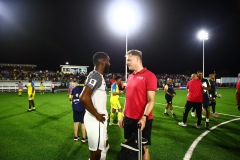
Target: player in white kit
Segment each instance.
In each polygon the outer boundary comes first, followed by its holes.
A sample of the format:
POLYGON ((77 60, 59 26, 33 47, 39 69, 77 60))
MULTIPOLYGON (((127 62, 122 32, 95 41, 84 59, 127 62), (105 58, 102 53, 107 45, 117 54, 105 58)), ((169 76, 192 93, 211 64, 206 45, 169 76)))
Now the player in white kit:
POLYGON ((84 117, 84 121, 87 132, 88 138, 88 142, 90 153, 90 160, 106 160, 106 153, 109 148, 107 130, 107 124, 108 114, 106 106, 107 106, 107 100, 106 85, 105 80, 103 76, 105 71, 110 65, 110 58, 106 53, 102 52, 98 52, 93 55, 94 70, 90 72, 86 80, 85 86, 80 96, 80 100, 86 108, 86 112, 84 117))

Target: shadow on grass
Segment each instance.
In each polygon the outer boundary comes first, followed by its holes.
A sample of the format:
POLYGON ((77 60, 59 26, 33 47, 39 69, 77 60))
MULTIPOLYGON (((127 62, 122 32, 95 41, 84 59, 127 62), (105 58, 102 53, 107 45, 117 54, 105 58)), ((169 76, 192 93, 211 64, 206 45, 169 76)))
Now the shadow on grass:
POLYGON ((54 159, 59 160, 68 160, 81 159, 85 159, 82 157, 87 157, 89 153, 90 152, 85 152, 88 151, 88 143, 82 143, 79 141, 74 142, 72 138, 70 141, 70 137, 66 139, 59 148, 59 149, 58 153, 54 159))
POLYGON ((2 117, 0 117, 0 120, 8 119, 9 118, 21 115, 28 113, 26 112, 22 112, 14 114, 13 114, 2 117))
POLYGON ((34 114, 39 115, 43 117, 47 117, 46 118, 42 120, 35 124, 32 128, 37 128, 53 121, 56 121, 62 118, 73 111, 72 110, 71 108, 70 110, 68 110, 56 115, 50 115, 37 111, 35 112, 31 112, 34 114))

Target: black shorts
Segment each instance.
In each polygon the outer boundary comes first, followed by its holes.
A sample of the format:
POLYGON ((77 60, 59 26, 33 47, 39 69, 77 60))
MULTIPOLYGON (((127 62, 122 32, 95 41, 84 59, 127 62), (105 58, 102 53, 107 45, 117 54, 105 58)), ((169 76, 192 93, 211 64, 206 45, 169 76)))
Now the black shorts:
POLYGON ((203 108, 206 108, 204 109, 209 108, 209 100, 210 100, 208 95, 209 94, 205 93, 203 95, 203 108))
POLYGON ((78 111, 73 111, 73 121, 75 122, 79 122, 84 123, 84 120, 85 110, 80 112, 78 111))
MULTIPOLYGON (((125 139, 129 139, 132 135, 132 134, 136 134, 138 133, 137 130, 138 132, 137 124, 139 120, 137 119, 132 119, 125 116, 124 119, 124 137, 125 139)), ((145 127, 142 132, 142 137, 147 139, 148 141, 149 142, 145 145, 151 145, 151 138, 152 122, 154 120, 150 119, 152 120, 147 120, 146 123, 145 127)))
POLYGON ((166 101, 168 104, 172 104, 172 96, 166 94, 165 97, 166 101))

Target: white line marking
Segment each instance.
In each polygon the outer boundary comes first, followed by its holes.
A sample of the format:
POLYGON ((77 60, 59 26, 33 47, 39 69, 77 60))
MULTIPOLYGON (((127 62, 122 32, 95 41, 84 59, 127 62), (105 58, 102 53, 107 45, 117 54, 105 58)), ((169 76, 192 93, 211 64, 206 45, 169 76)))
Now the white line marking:
MULTIPOLYGON (((216 112, 217 114, 222 115, 233 117, 238 117, 236 118, 240 117, 240 116, 227 114, 223 113, 220 113, 216 112)), ((183 108, 185 107, 173 105, 174 108, 183 108)), ((155 102, 155 104, 165 105, 167 104, 155 102)), ((118 97, 121 98, 126 99, 123 97, 118 97)))
POLYGON ((211 130, 213 130, 220 126, 231 122, 234 121, 240 120, 240 118, 235 118, 237 119, 234 119, 227 121, 224 122, 210 128, 210 130, 208 130, 201 134, 192 144, 189 148, 185 155, 183 159, 186 160, 190 160, 190 159, 192 156, 192 154, 194 150, 197 145, 202 139, 203 137, 207 135, 210 131, 211 130))
MULTIPOLYGON (((217 114, 222 115, 234 117, 236 117, 236 118, 240 117, 240 116, 227 114, 223 113, 220 113, 216 112, 217 114)), ((185 107, 177 106, 173 105, 173 107, 178 108, 183 108, 185 107)), ((167 105, 163 103, 159 103, 155 102, 155 104, 165 105, 167 105)))

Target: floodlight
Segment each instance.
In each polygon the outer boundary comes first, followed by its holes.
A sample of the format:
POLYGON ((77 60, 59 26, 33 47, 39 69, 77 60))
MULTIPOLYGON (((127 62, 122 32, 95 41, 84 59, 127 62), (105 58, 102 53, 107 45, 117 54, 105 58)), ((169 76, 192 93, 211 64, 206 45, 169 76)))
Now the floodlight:
POLYGON ((142 21, 141 9, 139 3, 136 2, 138 1, 120 0, 116 0, 112 1, 108 8, 106 13, 108 22, 112 29, 119 33, 123 33, 135 31, 140 25, 142 21))
POLYGON ((198 38, 201 40, 207 40, 208 38, 208 33, 205 31, 203 30, 198 33, 198 38))

